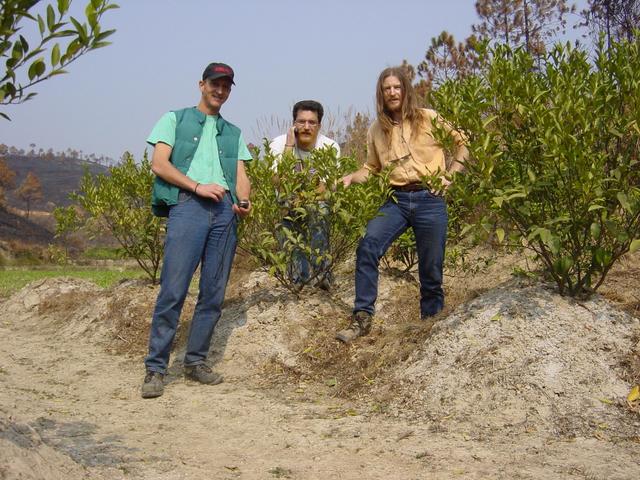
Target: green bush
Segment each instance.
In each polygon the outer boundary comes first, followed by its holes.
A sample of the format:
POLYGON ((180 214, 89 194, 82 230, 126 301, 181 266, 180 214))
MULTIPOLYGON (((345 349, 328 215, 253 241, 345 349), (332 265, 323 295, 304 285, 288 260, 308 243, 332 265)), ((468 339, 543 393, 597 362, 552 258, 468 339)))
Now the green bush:
POLYGON ((450 194, 464 203, 476 206, 476 219, 467 214, 466 222, 494 232, 498 241, 532 249, 563 295, 587 295, 599 287, 612 266, 623 254, 640 247, 640 201, 638 153, 640 142, 640 48, 637 42, 614 44, 608 52, 601 45, 593 62, 584 51, 559 44, 539 61, 521 50, 513 51, 503 46, 494 49, 481 74, 443 84, 433 95, 434 107, 457 128, 468 133, 472 160, 468 165, 467 182, 455 182, 450 194))
MULTIPOLYGON (((151 190, 154 177, 146 153, 141 163, 138 165, 131 154, 125 153, 120 164, 109 169, 109 175, 92 176, 87 171, 82 179, 79 192, 72 195, 72 199, 78 203, 88 214, 87 222, 90 229, 96 236, 106 228, 119 243, 127 256, 133 258, 153 282, 157 281, 163 250, 164 221, 152 214, 150 203, 151 190)), ((60 218, 67 218, 63 214, 60 218)))
MULTIPOLYGON (((318 271, 318 276, 332 272, 338 264, 352 254, 365 229, 367 221, 374 216, 388 193, 386 176, 372 176, 367 183, 350 187, 345 189, 340 181, 342 177, 358 168, 356 160, 351 157, 336 158, 334 149, 318 149, 302 162, 287 153, 278 161, 265 144, 266 151, 264 157, 249 164, 248 172, 252 185, 252 213, 241 223, 240 247, 256 258, 259 264, 284 286, 294 291, 300 288, 292 283, 288 270, 289 261, 297 250, 309 258, 315 256, 319 264, 326 260, 326 265, 318 271), (306 230, 296 231, 283 225, 283 220, 287 218, 303 224, 313 217, 320 217, 324 218, 328 231, 329 243, 328 250, 323 254, 312 249, 310 236, 306 230), (323 188, 323 184, 336 187, 323 188)), ((307 284, 316 279, 312 275, 307 284)))

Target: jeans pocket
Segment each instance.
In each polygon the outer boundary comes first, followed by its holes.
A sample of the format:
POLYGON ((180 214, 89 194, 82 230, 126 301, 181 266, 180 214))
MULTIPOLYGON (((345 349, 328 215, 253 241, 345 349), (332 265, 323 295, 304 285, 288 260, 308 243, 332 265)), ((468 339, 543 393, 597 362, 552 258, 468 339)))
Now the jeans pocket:
POLYGON ((179 191, 178 200, 178 204, 183 204, 187 202, 192 199, 193 195, 192 193, 185 190, 181 190, 179 191))
POLYGON ((445 199, 444 190, 443 192, 439 192, 430 190, 425 190, 425 191, 427 198, 429 198, 444 201, 445 199))

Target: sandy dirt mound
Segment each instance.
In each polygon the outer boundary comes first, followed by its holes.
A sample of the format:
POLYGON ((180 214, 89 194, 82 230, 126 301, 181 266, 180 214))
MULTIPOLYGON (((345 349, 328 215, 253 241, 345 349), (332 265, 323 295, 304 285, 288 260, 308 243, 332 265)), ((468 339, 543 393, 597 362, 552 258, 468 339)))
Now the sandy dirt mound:
POLYGON ((600 297, 578 304, 528 280, 510 280, 504 269, 483 277, 447 279, 448 307, 431 323, 418 320, 417 285, 413 277, 382 275, 377 317, 370 335, 347 347, 334 340, 334 332, 345 325, 353 295, 352 271, 340 272, 333 293, 310 289, 295 297, 262 272, 234 272, 211 351, 211 364, 225 375, 225 383, 215 387, 197 385, 182 376, 181 356, 197 291, 187 298, 164 396, 149 402, 139 398, 149 323, 158 288, 142 282, 125 282, 106 290, 80 280, 56 279, 34 282, 4 302, 0 311, 0 473, 2 478, 218 479, 366 479, 459 478, 537 479, 542 478, 627 479, 640 476, 640 416, 623 402, 637 376, 634 359, 640 356, 638 319, 616 308, 600 297))
POLYGON ((556 295, 542 285, 511 281, 458 308, 454 313, 436 324, 422 346, 412 354, 405 364, 398 367, 392 376, 396 379, 392 409, 394 413, 436 422, 444 428, 461 429, 475 436, 512 434, 535 431, 565 437, 597 435, 617 439, 639 438, 640 433, 640 417, 627 411, 626 397, 630 390, 630 372, 624 368, 624 361, 630 351, 640 356, 640 345, 637 341, 640 330, 640 320, 614 308, 599 296, 584 303, 556 295))

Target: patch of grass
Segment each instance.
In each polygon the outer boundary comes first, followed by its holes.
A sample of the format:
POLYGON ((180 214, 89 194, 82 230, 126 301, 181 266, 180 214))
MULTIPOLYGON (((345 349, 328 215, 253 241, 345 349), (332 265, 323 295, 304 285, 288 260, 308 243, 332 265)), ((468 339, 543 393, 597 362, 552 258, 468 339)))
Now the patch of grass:
POLYGON ((83 252, 82 257, 92 260, 115 260, 123 258, 126 256, 123 249, 115 247, 92 247, 83 252))
POLYGON ((144 278, 145 274, 141 269, 111 270, 94 268, 88 269, 82 269, 75 267, 60 267, 62 268, 38 269, 4 269, 0 270, 0 298, 5 298, 19 290, 32 281, 40 279, 66 276, 85 279, 93 282, 101 287, 106 288, 124 279, 144 278))

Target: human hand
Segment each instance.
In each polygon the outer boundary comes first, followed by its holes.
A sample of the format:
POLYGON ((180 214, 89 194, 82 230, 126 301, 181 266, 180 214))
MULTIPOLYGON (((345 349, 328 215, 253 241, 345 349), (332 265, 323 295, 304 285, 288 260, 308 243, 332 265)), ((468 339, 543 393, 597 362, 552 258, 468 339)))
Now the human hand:
POLYGON ((232 207, 233 212, 237 214, 241 217, 244 217, 249 214, 249 213, 251 209, 251 202, 248 200, 241 200, 240 199, 239 204, 234 204, 232 207))
POLYGON ((296 144, 297 135, 296 134, 297 132, 296 127, 292 125, 289 129, 288 129, 286 138, 285 145, 292 146, 296 144))
POLYGON ((214 183, 209 184, 199 184, 195 190, 194 194, 195 193, 199 196, 204 198, 208 198, 214 201, 218 202, 222 200, 226 192, 223 187, 214 183))
POLYGON ((351 174, 349 174, 343 177, 342 178, 341 180, 345 188, 349 187, 352 183, 353 179, 353 173, 351 174))

